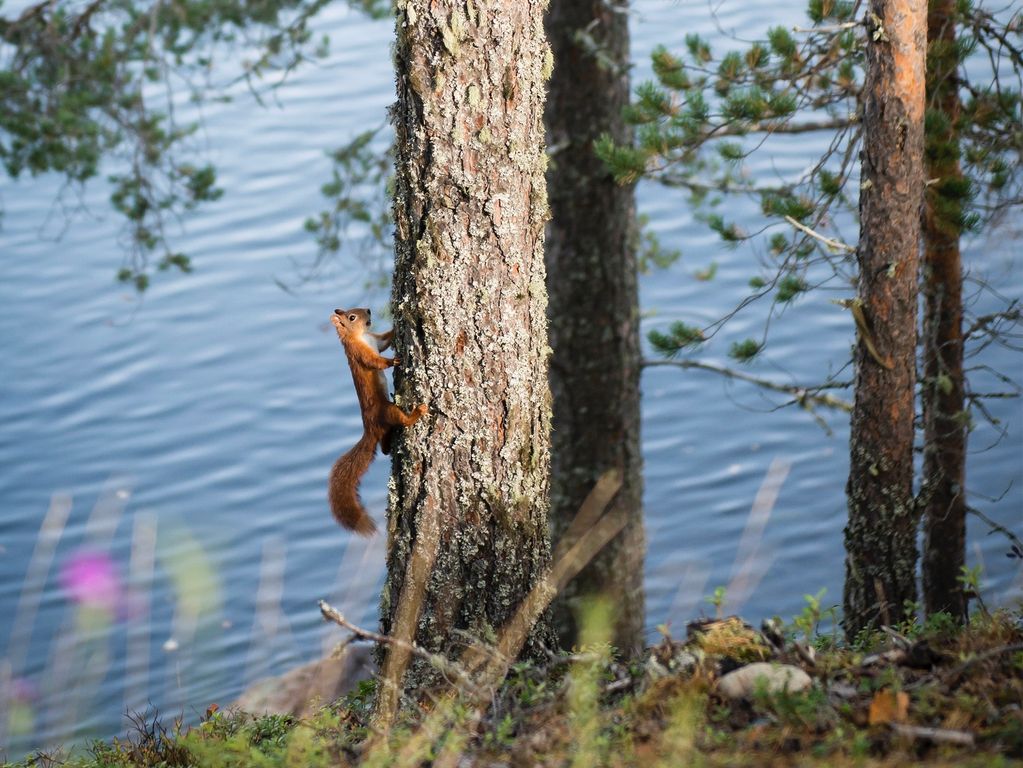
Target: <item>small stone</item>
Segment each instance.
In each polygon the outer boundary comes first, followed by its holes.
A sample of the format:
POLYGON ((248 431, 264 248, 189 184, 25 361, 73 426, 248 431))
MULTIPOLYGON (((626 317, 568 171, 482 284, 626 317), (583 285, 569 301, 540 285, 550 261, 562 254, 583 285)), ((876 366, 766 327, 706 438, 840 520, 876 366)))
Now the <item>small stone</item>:
POLYGON ((728 698, 735 700, 749 698, 760 685, 768 693, 786 692, 791 693, 807 690, 813 683, 808 674, 798 667, 791 665, 784 665, 756 662, 732 671, 720 678, 717 685, 719 692, 728 698))
POLYGON ((649 680, 656 680, 669 676, 669 670, 655 658, 651 656, 645 660, 645 674, 649 680))
POLYGON ((855 686, 839 681, 837 681, 830 684, 828 688, 829 694, 841 700, 851 700, 856 698, 859 692, 855 686))

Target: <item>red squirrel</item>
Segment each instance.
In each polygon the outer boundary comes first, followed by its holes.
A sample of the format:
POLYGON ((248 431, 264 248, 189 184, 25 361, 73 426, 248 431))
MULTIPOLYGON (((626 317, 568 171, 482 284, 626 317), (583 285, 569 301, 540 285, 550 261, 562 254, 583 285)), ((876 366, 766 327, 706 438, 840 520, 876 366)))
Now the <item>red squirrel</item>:
POLYGON ((362 505, 358 492, 358 484, 374 458, 378 442, 386 455, 390 452, 392 432, 395 427, 414 425, 427 411, 427 406, 421 403, 408 415, 389 399, 386 379, 383 372, 388 367, 400 365, 399 357, 386 358, 378 354, 392 345, 393 330, 379 334, 370 331, 371 313, 369 309, 335 309, 331 320, 344 347, 351 371, 363 418, 364 434, 354 447, 336 461, 330 473, 328 488, 328 500, 334 516, 343 527, 363 536, 373 535, 377 527, 362 505))

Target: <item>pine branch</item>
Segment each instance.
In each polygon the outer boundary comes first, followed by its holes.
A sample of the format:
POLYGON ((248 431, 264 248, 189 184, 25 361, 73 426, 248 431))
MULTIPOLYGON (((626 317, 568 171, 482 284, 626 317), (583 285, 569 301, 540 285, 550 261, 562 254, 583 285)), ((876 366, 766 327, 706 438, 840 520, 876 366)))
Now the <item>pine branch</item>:
POLYGON ((785 216, 785 221, 798 230, 818 240, 834 251, 843 251, 849 253, 856 253, 856 248, 840 241, 824 236, 799 222, 790 216, 785 216))
POLYGON ((839 32, 858 27, 863 25, 863 21, 852 21, 830 26, 817 26, 808 28, 796 27, 792 27, 792 31, 797 33, 804 34, 824 33, 825 34, 839 32))
MULTIPOLYGON (((693 360, 656 360, 646 359, 642 361, 642 367, 672 367, 701 370, 715 373, 734 379, 750 383, 765 389, 794 396, 792 402, 803 406, 814 405, 849 412, 853 409, 851 403, 829 394, 820 392, 826 387, 804 387, 784 384, 733 369, 693 360)), ((848 387, 848 383, 827 385, 827 388, 848 387)))
POLYGON ((725 125, 711 130, 707 138, 715 138, 727 136, 741 136, 754 133, 783 134, 798 134, 821 131, 831 131, 845 129, 859 124, 859 118, 854 115, 843 118, 836 118, 828 120, 798 122, 773 122, 769 120, 756 121, 739 126, 733 125, 725 125))
POLYGON ((714 183, 710 182, 695 181, 679 173, 664 173, 656 177, 658 181, 666 186, 686 189, 697 194, 705 194, 713 192, 720 192, 730 194, 740 193, 757 194, 780 194, 791 191, 794 185, 784 186, 759 186, 751 185, 747 186, 731 183, 725 180, 714 183))

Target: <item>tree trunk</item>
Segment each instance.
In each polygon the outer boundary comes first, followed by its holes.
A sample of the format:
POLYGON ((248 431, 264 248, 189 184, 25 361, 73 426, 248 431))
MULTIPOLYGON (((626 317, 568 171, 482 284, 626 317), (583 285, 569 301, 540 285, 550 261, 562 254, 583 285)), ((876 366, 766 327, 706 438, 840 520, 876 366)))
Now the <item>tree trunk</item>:
POLYGON ((546 257, 548 280, 553 405, 551 519, 555 541, 560 537, 599 477, 608 469, 619 468, 624 482, 612 506, 630 518, 626 528, 565 588, 555 605, 555 625, 564 648, 577 640, 576 612, 584 597, 607 594, 615 608, 614 645, 629 657, 640 653, 644 644, 643 533, 639 387, 640 367, 638 292, 636 274, 634 198, 632 186, 619 186, 593 151, 594 140, 607 131, 618 143, 629 143, 632 135, 621 113, 629 98, 627 6, 600 1, 551 0, 546 26, 556 60, 548 94, 546 122, 552 157, 547 177, 552 216, 547 233, 546 257), (580 40, 584 33, 588 42, 600 46, 599 55, 580 40))
MULTIPOLYGON (((397 2, 396 74, 398 100, 394 108, 397 153, 395 190, 396 254, 393 295, 397 349, 402 362, 396 386, 401 403, 427 402, 430 413, 396 441, 389 506, 387 577, 381 604, 382 631, 440 653, 459 653, 471 637, 492 641, 549 562, 548 497, 550 397, 547 375, 546 301, 542 232, 548 213, 544 175, 546 163, 542 119, 545 81, 552 63, 542 26, 543 0, 496 0, 485 5, 444 0, 408 0, 397 2)), ((394 646, 384 660, 383 675, 405 690, 421 690, 438 681, 438 671, 394 646)), ((536 656, 554 640, 546 617, 534 626, 524 652, 536 656)), ((393 689, 381 686, 382 710, 393 709, 393 689)))
POLYGON ((926 29, 925 6, 916 0, 871 0, 867 15, 866 73, 863 91, 863 141, 860 202, 861 231, 857 253, 859 267, 858 298, 853 310, 857 317, 856 388, 850 439, 850 473, 847 487, 849 518, 844 534, 847 556, 844 595, 844 625, 847 636, 854 636, 862 629, 897 622, 907 617, 906 604, 915 602, 916 520, 913 492, 914 399, 918 261, 923 177, 924 64, 926 29))
POLYGON ((962 314, 962 280, 960 254, 963 178, 959 162, 958 123, 960 112, 955 44, 956 0, 932 0, 929 7, 927 81, 928 108, 944 115, 944 120, 935 121, 926 138, 927 178, 933 180, 926 193, 923 226, 924 252, 923 380, 922 397, 925 436, 921 497, 924 519, 923 590, 926 613, 946 611, 959 620, 966 619, 967 601, 959 577, 965 561, 965 473, 967 426, 964 405, 962 314))

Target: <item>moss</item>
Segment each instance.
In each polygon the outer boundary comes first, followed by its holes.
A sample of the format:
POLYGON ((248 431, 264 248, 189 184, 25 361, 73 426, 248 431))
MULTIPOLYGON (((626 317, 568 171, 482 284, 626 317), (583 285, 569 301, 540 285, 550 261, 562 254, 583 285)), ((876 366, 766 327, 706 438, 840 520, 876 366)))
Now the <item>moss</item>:
POLYGON ((554 56, 551 48, 548 44, 544 50, 541 74, 544 81, 550 80, 554 69, 554 56))

